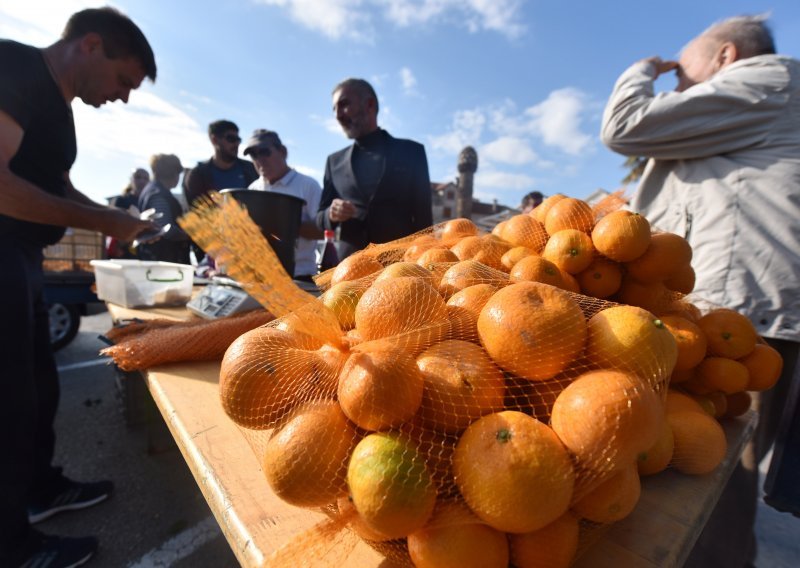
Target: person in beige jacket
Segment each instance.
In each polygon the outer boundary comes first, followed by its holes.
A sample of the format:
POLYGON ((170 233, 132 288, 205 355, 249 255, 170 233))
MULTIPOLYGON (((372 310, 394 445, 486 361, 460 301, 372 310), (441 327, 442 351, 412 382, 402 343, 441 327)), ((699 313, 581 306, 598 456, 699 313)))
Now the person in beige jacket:
POLYGON ((775 53, 773 37, 762 16, 740 16, 716 23, 683 48, 679 62, 653 57, 634 63, 618 79, 604 112, 601 135, 608 148, 627 156, 642 156, 650 158, 629 208, 644 214, 654 227, 686 237, 694 251, 692 263, 697 275, 695 293, 698 297, 748 315, 758 331, 784 356, 784 372, 777 386, 754 401, 761 417, 758 430, 686 566, 748 566, 755 558, 754 524, 757 494, 757 465, 772 444, 796 365, 800 333, 800 85, 800 61, 775 53), (654 93, 654 82, 661 74, 675 70, 679 82, 674 92, 654 93))

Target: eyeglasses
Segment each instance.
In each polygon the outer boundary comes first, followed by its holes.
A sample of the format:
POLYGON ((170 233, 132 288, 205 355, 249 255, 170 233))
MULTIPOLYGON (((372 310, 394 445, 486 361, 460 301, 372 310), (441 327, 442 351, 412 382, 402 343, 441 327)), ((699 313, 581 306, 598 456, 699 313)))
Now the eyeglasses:
POLYGON ((260 158, 262 157, 267 158, 271 156, 272 152, 269 148, 265 147, 260 148, 254 148, 249 152, 253 158, 260 158))
POLYGON ((235 135, 229 134, 224 136, 224 140, 225 140, 230 143, 241 143, 242 139, 239 136, 235 135))

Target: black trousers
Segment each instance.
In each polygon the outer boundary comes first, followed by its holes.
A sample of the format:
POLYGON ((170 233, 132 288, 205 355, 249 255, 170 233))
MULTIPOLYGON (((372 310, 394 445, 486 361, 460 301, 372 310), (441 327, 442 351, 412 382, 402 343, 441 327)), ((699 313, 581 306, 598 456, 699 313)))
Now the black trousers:
POLYGON ((0 237, 0 316, 0 566, 9 565, 9 560, 30 535, 26 504, 33 491, 43 491, 60 474, 60 470, 52 467, 55 439, 53 424, 59 399, 58 375, 50 343, 48 315, 43 299, 42 248, 0 237))

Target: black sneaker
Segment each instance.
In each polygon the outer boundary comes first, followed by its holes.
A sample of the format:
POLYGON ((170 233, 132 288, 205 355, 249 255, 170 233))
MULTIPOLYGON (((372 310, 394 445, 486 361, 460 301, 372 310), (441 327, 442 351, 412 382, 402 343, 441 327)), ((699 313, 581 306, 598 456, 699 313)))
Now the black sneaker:
POLYGON ((34 542, 33 551, 18 568, 71 568, 83 565, 90 560, 96 551, 98 546, 97 538, 87 537, 78 538, 53 536, 36 533, 33 536, 34 542))
POLYGON ((113 491, 113 483, 109 481, 104 481, 84 483, 74 481, 62 476, 54 492, 49 498, 33 500, 28 506, 29 523, 35 524, 49 518, 54 515, 64 511, 84 509, 95 505, 107 499, 113 491))

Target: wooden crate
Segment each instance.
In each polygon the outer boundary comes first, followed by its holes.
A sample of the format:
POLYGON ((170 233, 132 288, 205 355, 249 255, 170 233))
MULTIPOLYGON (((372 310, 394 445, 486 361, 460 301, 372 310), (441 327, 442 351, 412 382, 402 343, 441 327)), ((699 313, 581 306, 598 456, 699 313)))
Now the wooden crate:
POLYGON ((98 232, 83 229, 69 228, 62 239, 57 243, 44 248, 44 260, 43 267, 46 272, 94 272, 89 262, 94 259, 105 259, 104 244, 104 236, 98 232))

